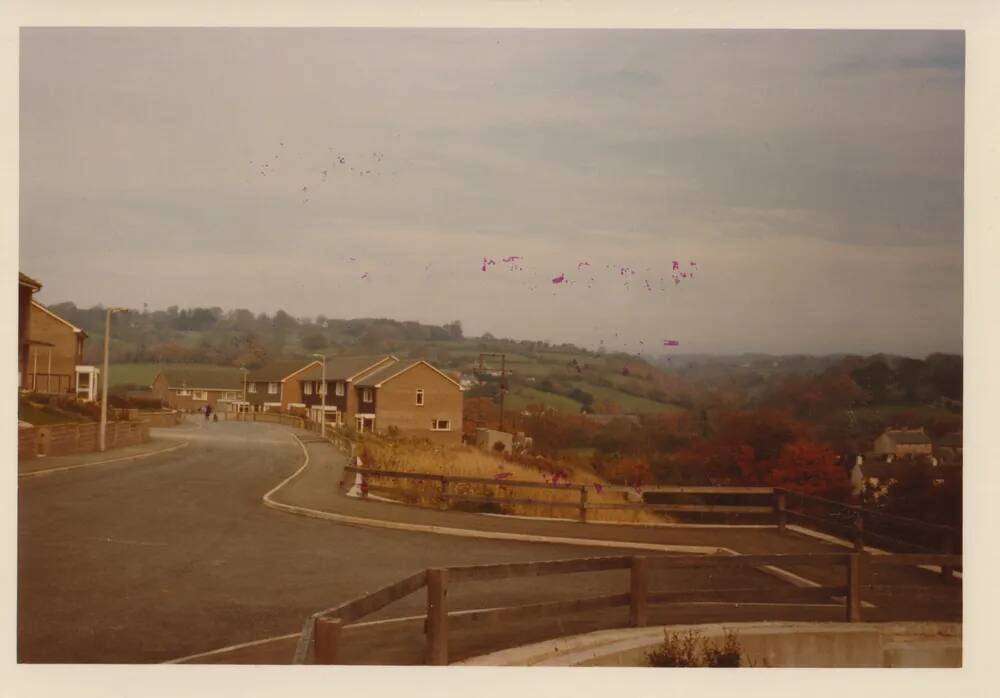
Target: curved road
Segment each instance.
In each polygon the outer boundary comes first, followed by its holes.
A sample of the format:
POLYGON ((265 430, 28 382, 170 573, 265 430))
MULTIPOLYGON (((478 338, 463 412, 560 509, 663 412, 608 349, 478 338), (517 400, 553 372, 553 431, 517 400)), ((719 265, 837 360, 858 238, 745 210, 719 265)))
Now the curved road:
MULTIPOLYGON (((18 654, 19 662, 161 662, 230 645, 298 632, 307 615, 365 593, 426 567, 636 553, 615 548, 488 540, 344 525, 265 508, 260 497, 300 467, 304 452, 287 428, 263 423, 198 423, 153 432, 166 445, 189 441, 188 447, 156 456, 25 479, 19 483, 18 654)), ((279 493, 300 503, 338 501, 337 508, 350 514, 462 525, 474 520, 477 528, 532 529, 551 534, 702 544, 761 547, 770 553, 830 549, 814 541, 767 531, 660 530, 531 522, 417 510, 337 498, 338 458, 330 457, 331 447, 316 443, 308 448, 317 457, 306 472, 279 493)), ((553 600, 627 591, 627 572, 616 572, 509 580, 499 585, 449 589, 449 608, 459 609, 553 600)), ((356 661, 403 661, 418 661, 422 630, 416 623, 402 653, 386 653, 384 635, 359 644, 356 661)), ((732 587, 731 574, 714 578, 709 570, 665 571, 655 588, 732 587)), ((418 593, 373 616, 379 618, 421 614, 425 599, 418 593)), ((784 583, 766 574, 746 571, 738 586, 772 587, 784 583)), ((538 631, 552 635, 587 628, 569 623, 538 631)), ((466 652, 487 648, 482 637, 469 637, 466 652)), ((843 615, 837 607, 813 610, 835 620, 843 615)), ((289 647, 259 661, 285 661, 289 647)))
MULTIPOLYGON (((189 446, 169 454, 23 480, 19 484, 18 541, 18 661, 23 662, 158 662, 231 644, 297 631, 307 615, 431 566, 613 554, 614 550, 522 543, 461 540, 436 535, 355 527, 290 515, 263 507, 260 496, 302 465, 302 450, 287 429, 263 423, 224 422, 153 431, 158 439, 191 441, 189 446)), ((410 612, 420 607, 420 599, 411 599, 410 612)))

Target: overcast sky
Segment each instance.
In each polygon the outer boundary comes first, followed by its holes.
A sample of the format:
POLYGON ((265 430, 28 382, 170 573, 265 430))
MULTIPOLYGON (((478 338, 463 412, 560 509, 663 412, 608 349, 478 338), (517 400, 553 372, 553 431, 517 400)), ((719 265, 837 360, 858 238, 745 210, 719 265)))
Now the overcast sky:
POLYGON ((659 354, 668 338, 683 352, 891 352, 913 355, 962 350, 964 42, 961 32, 600 30, 468 30, 24 29, 21 35, 20 265, 44 284, 40 301, 156 307, 201 305, 335 317, 388 317, 438 323, 461 319, 467 333, 527 338, 659 354))

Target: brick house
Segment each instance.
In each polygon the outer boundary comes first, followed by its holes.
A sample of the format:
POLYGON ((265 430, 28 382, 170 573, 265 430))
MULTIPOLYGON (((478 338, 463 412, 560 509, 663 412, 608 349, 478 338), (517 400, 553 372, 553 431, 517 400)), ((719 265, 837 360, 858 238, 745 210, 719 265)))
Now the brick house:
POLYGON ((243 372, 238 368, 219 366, 165 366, 160 369, 151 385, 152 394, 173 409, 192 412, 209 405, 215 410, 225 411, 229 406, 240 402, 243 394, 243 372))
MULTIPOLYGON (((370 355, 368 356, 351 356, 329 357, 326 362, 326 397, 325 402, 328 422, 341 425, 349 422, 357 412, 357 394, 352 388, 355 381, 380 368, 398 361, 396 357, 389 355, 370 355)), ((323 403, 322 362, 297 375, 298 402, 305 406, 311 419, 319 421, 323 403)))
POLYGON ((304 372, 322 364, 317 360, 291 359, 272 362, 258 369, 249 371, 246 398, 252 411, 286 410, 293 408, 305 409, 298 378, 304 372))
POLYGON ((28 384, 28 374, 29 334, 31 315, 31 307, 34 295, 42 288, 42 284, 19 271, 18 302, 18 365, 19 387, 24 389, 28 384))
POLYGON ((77 393, 77 368, 82 363, 83 348, 87 335, 84 331, 54 313, 37 301, 31 299, 28 310, 26 352, 22 388, 31 392, 73 394, 77 393))
POLYGON ((356 400, 355 427, 360 431, 384 432, 394 427, 403 435, 424 437, 436 442, 461 443, 462 434, 463 402, 462 389, 457 379, 450 376, 420 358, 392 362, 358 379, 353 386, 356 400))
MULTIPOLYGON (((418 359, 401 360, 391 355, 331 357, 327 361, 327 421, 340 425, 349 425, 363 432, 384 432, 394 426, 403 435, 424 437, 439 442, 460 442, 462 437, 463 400, 462 388, 457 379, 439 370, 426 361, 418 359)), ((318 419, 322 399, 321 384, 322 365, 299 374, 301 400, 308 406, 312 419, 318 419)))

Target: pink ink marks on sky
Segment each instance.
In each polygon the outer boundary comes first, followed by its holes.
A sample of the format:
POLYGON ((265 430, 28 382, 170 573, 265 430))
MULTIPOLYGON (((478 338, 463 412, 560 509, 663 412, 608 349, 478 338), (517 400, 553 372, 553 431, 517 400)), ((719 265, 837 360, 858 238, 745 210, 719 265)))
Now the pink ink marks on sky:
POLYGON ((565 274, 563 273, 556 277, 552 278, 552 280, 551 280, 553 284, 561 284, 565 282, 566 281, 565 274))
POLYGON ((679 346, 680 342, 677 340, 668 339, 663 341, 663 346, 673 347, 674 346, 679 346))
POLYGON ((508 256, 510 257, 506 257, 501 260, 505 263, 509 263, 518 261, 522 259, 524 259, 520 256, 508 256))

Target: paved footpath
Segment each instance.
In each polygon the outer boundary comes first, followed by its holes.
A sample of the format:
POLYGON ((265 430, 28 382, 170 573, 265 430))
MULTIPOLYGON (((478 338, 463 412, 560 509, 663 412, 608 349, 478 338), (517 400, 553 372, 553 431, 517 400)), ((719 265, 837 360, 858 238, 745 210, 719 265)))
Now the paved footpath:
MULTIPOLYGON (((140 459, 20 479, 18 498, 18 659, 22 662, 162 662, 223 647, 298 633, 308 614, 361 595, 427 567, 633 553, 619 548, 470 538, 343 524, 284 513, 264 506, 260 497, 300 469, 304 452, 287 428, 261 423, 221 422, 155 430, 155 438, 186 447, 140 459)), ((728 547, 745 553, 843 550, 809 538, 770 530, 658 529, 507 519, 465 513, 422 510, 345 498, 337 487, 345 458, 326 443, 310 443, 310 466, 273 496, 275 501, 377 520, 562 537, 728 547)), ((564 576, 456 586, 449 594, 450 608, 461 609, 558 600, 627 590, 626 571, 564 576)), ((354 663, 405 663, 419 661, 423 633, 418 620, 406 624, 354 630, 344 660, 354 663)), ((453 638, 455 659, 513 644, 585 629, 611 619, 587 618, 487 629, 453 638)), ((654 588, 715 588, 734 585, 731 572, 722 577, 705 570, 673 570, 653 580, 654 588)), ((232 653, 211 656, 200 661, 288 662, 296 639, 291 637, 232 653)), ((419 615, 425 599, 416 593, 373 616, 370 620, 419 615)), ((788 583, 750 570, 738 579, 738 586, 773 587, 788 583)), ((812 617, 840 617, 834 606, 811 610, 812 617)), ((788 609, 790 619, 807 611, 788 609)))

